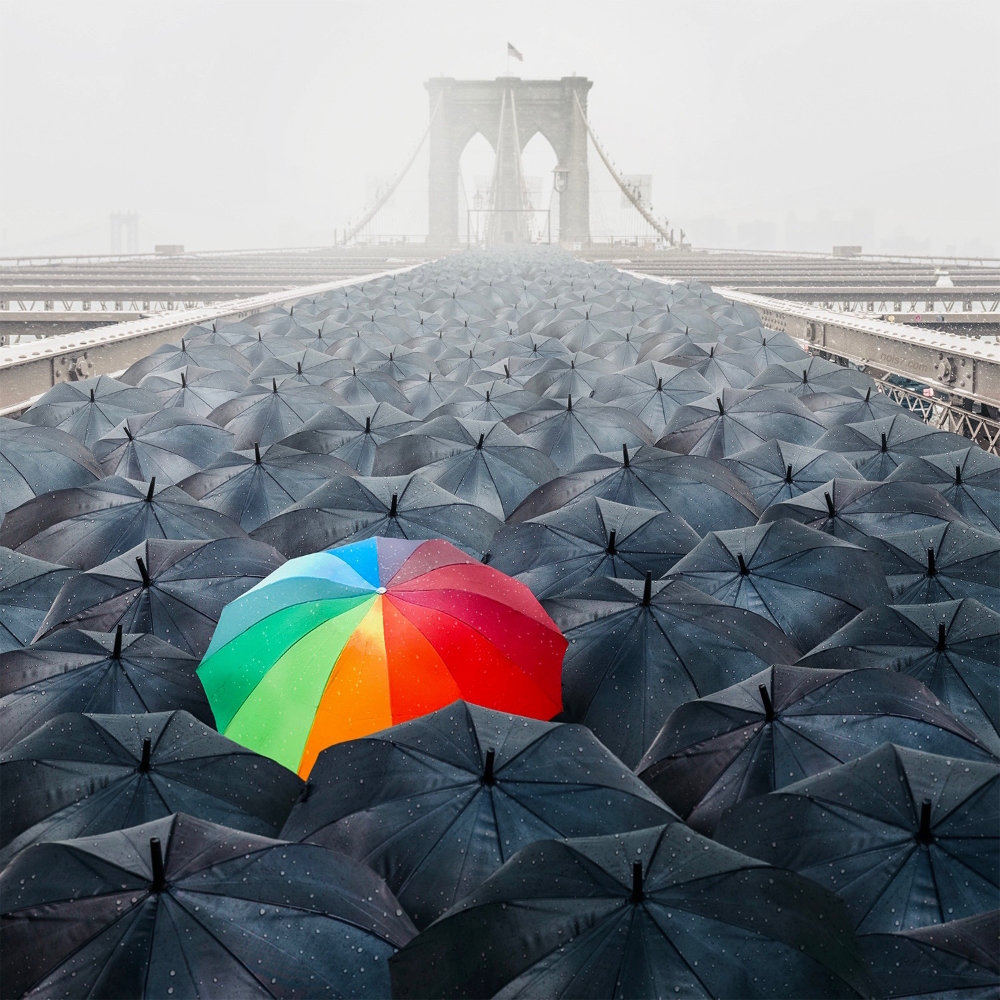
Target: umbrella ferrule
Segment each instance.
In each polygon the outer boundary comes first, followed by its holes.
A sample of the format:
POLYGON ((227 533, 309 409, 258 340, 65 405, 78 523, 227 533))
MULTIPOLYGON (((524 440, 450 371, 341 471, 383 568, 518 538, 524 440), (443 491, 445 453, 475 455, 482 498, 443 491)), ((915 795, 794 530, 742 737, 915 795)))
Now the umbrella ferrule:
POLYGON ((643 592, 642 605, 648 607, 651 603, 652 571, 646 571, 643 592))
POLYGON ((643 885, 643 874, 641 862, 634 862, 632 868, 632 886, 629 903, 636 905, 642 902, 644 898, 643 885))
POLYGON ((261 464, 261 457, 259 445, 259 442, 255 442, 254 447, 255 460, 255 464, 261 464))
POLYGON ((921 804, 919 826, 916 839, 919 843, 927 845, 933 842, 934 838, 931 829, 931 802, 928 800, 923 800, 921 804))
POLYGON ((490 391, 491 390, 487 389, 486 394, 486 402, 490 402, 490 391))
POLYGON ((739 567, 740 576, 748 576, 750 572, 742 553, 738 553, 737 556, 739 567))
POLYGON ((793 480, 793 467, 789 464, 786 468, 786 473, 785 480, 786 484, 792 484, 793 480))
POLYGON ((480 433, 478 442, 476 446, 476 450, 482 450, 484 442, 485 433, 480 433))
POLYGON ((297 374, 301 375, 302 373, 302 365, 301 361, 297 361, 297 374))
POLYGON ((662 377, 659 377, 658 380, 657 387, 656 387, 658 392, 662 392, 662 377))
POLYGON ((182 388, 186 388, 186 376, 184 372, 180 373, 182 388))
POLYGON ((871 391, 871 387, 869 386, 866 391, 865 401, 867 404, 870 400, 871 391))
POLYGON ((803 384, 807 384, 808 380, 808 374, 807 370, 803 370, 802 375, 802 382, 803 384))
POLYGON ((725 414, 725 412, 721 397, 716 397, 716 400, 720 416, 725 414))
POLYGON ((166 882, 161 843, 160 838, 151 838, 149 842, 152 874, 152 879, 150 891, 154 893, 161 893, 166 887, 166 882))
POLYGON ((626 442, 622 446, 623 458, 623 464, 625 468, 628 468, 630 464, 630 460, 626 442))
POLYGON ((885 433, 881 433, 881 452, 885 454, 888 450, 887 445, 887 436, 885 433))
POLYGON ((616 530, 612 530, 609 535, 607 547, 607 553, 611 555, 616 555, 616 530))
POLYGON ((123 426, 124 431, 128 440, 131 441, 133 440, 133 436, 126 422, 123 426))
POLYGON ((758 686, 758 689, 765 712, 765 718, 767 722, 771 722, 775 719, 775 714, 772 701, 768 689, 766 685, 762 684, 758 686))
POLYGON ((393 518, 397 517, 398 494, 393 493, 391 499, 391 504, 389 513, 389 517, 393 518))
POLYGON ((272 389, 273 393, 277 393, 277 389, 276 378, 272 376, 272 389))
POLYGON ((495 749, 487 749, 483 774, 481 780, 484 785, 491 786, 495 784, 496 780, 494 775, 495 753, 495 749))
POLYGON ((572 398, 571 394, 568 394, 567 412, 568 411, 572 411, 572 398))
POLYGON ((826 504, 829 518, 832 518, 836 516, 836 511, 831 496, 828 492, 824 492, 824 497, 826 504))
POLYGON ((112 659, 119 660, 121 657, 123 628, 121 624, 117 625, 112 655, 112 659))
POLYGON ((366 420, 365 429, 364 433, 369 434, 371 433, 371 416, 366 416, 366 420))
POLYGON ((149 588, 151 582, 146 565, 142 557, 136 557, 136 562, 141 575, 143 587, 145 588, 149 588))
POLYGON ((138 769, 139 773, 147 773, 150 769, 151 738, 143 738, 141 757, 138 769))
POLYGON ((936 566, 934 548, 927 548, 927 576, 932 577, 936 575, 936 566))
POLYGON ((151 502, 153 497, 155 486, 156 478, 154 475, 150 480, 146 497, 146 502, 151 502))
POLYGON ((95 402, 95 393, 93 387, 91 387, 90 390, 90 402, 95 402))
POLYGON ((509 366, 505 364, 504 366, 505 378, 509 379, 510 377, 510 373, 509 366))
POLYGON ((957 464, 955 467, 955 485, 961 485, 962 483, 961 468, 957 464))
POLYGON ((947 648, 946 641, 946 627, 944 623, 938 623, 938 635, 936 647, 937 652, 943 651, 947 648))

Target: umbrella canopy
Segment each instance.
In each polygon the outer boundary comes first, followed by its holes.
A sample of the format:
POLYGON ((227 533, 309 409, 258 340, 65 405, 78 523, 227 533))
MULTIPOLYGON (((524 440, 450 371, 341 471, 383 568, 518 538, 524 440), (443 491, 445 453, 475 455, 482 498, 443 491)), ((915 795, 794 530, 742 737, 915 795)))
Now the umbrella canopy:
POLYGON ((839 425, 828 430, 815 442, 817 448, 840 453, 855 465, 865 478, 875 481, 882 481, 889 477, 907 456, 931 455, 961 449, 968 440, 962 436, 938 429, 905 416, 892 416, 864 422, 839 425))
POLYGON ((827 427, 833 427, 838 425, 863 422, 900 415, 921 423, 921 418, 908 409, 892 401, 882 392, 872 393, 871 389, 867 389, 863 392, 847 389, 842 389, 836 392, 816 392, 800 397, 805 406, 817 415, 827 427))
POLYGON ((307 420, 336 399, 328 390, 321 386, 278 383, 273 378, 269 385, 253 385, 245 392, 214 410, 209 416, 210 420, 229 431, 233 436, 233 449, 242 450, 252 448, 254 444, 270 445, 299 429, 307 420))
POLYGON ((40 842, 95 835, 143 823, 181 811, 196 812, 200 818, 266 836, 277 836, 303 786, 300 778, 278 764, 244 749, 182 710, 144 715, 91 715, 68 713, 56 717, 0 755, 5 807, 0 824, 0 866, 7 864, 20 850, 40 842))
POLYGON ((825 889, 791 872, 775 869, 721 847, 677 824, 604 837, 538 841, 524 848, 483 885, 389 960, 394 997, 666 997, 862 997, 870 995, 863 959, 840 901, 825 889))
POLYGON ((865 479, 843 455, 813 447, 795 445, 777 440, 770 440, 758 446, 723 459, 722 463, 745 482, 761 509, 819 487, 832 479, 865 479))
POLYGON ((65 583, 77 575, 76 570, 37 559, 0 547, 0 653, 21 648, 31 642, 58 592, 65 583))
POLYGON ((1000 738, 980 739, 951 714, 925 686, 912 678, 880 668, 851 670, 822 670, 801 666, 774 666, 744 681, 675 709, 637 766, 637 773, 696 830, 710 836, 726 810, 746 799, 765 794, 859 757, 887 742, 965 759, 992 760, 1000 751, 1000 738))
POLYGON ((648 572, 645 581, 593 578, 543 603, 569 642, 563 673, 564 720, 586 724, 604 744, 630 766, 636 765, 671 711, 685 702, 721 689, 757 673, 773 662, 794 662, 800 653, 776 626, 759 616, 730 607, 677 580, 653 581, 648 572))
POLYGON ((361 406, 373 406, 379 403, 387 403, 401 411, 408 412, 411 404, 409 400, 403 393, 398 383, 387 374, 365 371, 359 372, 355 368, 351 373, 331 378, 325 385, 334 391, 346 404, 361 406))
POLYGON ((905 458, 889 477, 889 481, 903 481, 927 484, 938 490, 959 513, 973 526, 985 531, 1000 531, 1000 457, 973 446, 942 454, 905 458))
POLYGON ((698 535, 679 515, 621 504, 595 497, 586 497, 558 510, 500 528, 491 543, 489 562, 494 568, 522 580, 538 598, 553 596, 594 576, 642 579, 649 570, 658 578, 701 541, 698 535))
POLYGON ((933 1000, 987 1000, 996 994, 997 983, 1000 979, 1000 910, 993 910, 982 914, 927 927, 891 934, 870 934, 859 938, 878 995, 891 1000, 913 1000, 923 997, 933 1000))
POLYGON ((816 356, 810 356, 803 359, 790 360, 770 365, 750 383, 750 388, 778 388, 797 396, 805 396, 815 392, 841 393, 845 390, 865 392, 876 389, 876 384, 872 378, 857 369, 841 365, 816 356))
POLYGON ((582 459, 594 454, 620 449, 624 445, 631 448, 652 444, 654 436, 649 428, 637 417, 627 410, 585 399, 575 401, 569 396, 566 408, 555 410, 534 410, 511 416, 506 421, 509 427, 529 444, 548 456, 563 473, 569 471, 582 459))
POLYGON ((609 375, 616 371, 615 366, 609 361, 597 358, 585 353, 577 353, 565 359, 556 359, 552 367, 533 376, 525 385, 525 389, 549 398, 564 399, 571 395, 581 399, 592 395, 595 385, 601 378, 609 375))
POLYGON ((787 519, 763 525, 710 533, 670 569, 669 576, 688 584, 733 607, 754 612, 775 624, 801 649, 811 649, 866 608, 891 602, 889 590, 878 559, 873 553, 787 519))
POLYGON ((372 475, 377 450, 382 444, 408 429, 416 426, 416 421, 410 416, 389 403, 374 403, 367 406, 328 406, 313 416, 297 431, 282 440, 283 446, 314 454, 327 454, 344 461, 362 475, 372 475))
POLYGON ((465 403, 482 403, 483 393, 472 388, 440 376, 435 380, 430 372, 425 379, 407 388, 406 395, 409 402, 409 411, 417 418, 421 419, 449 401, 465 403))
POLYGON ((490 541, 503 522, 483 508, 459 498, 417 474, 398 477, 364 477, 334 476, 300 501, 254 530, 253 537, 272 545, 288 557, 297 557, 342 543, 377 536, 417 540, 443 538, 479 558, 488 550, 490 541))
POLYGON ((571 472, 536 489, 509 518, 510 523, 517 523, 561 508, 576 499, 597 497, 628 505, 668 511, 683 517, 699 535, 711 530, 751 525, 757 522, 761 511, 746 485, 734 474, 719 463, 699 456, 675 456, 652 446, 631 451, 624 445, 619 455, 595 455, 583 460, 571 472))
POLYGON ((223 608, 280 566, 285 559, 271 547, 245 537, 202 541, 150 539, 108 562, 76 576, 62 587, 39 629, 37 639, 67 627, 109 633, 119 626, 130 633, 147 632, 195 655, 201 655, 207 647, 223 608))
POLYGON ((0 417, 0 521, 7 512, 39 495, 53 490, 87 485, 103 477, 104 473, 91 452, 74 437, 55 428, 28 425, 0 417))
POLYGON ((179 344, 164 344, 145 357, 138 360, 121 375, 121 382, 135 387, 145 376, 155 373, 161 374, 190 366, 247 373, 253 366, 240 349, 220 344, 200 344, 196 342, 188 345, 184 338, 179 344))
POLYGON ((482 705, 537 718, 550 718, 561 710, 560 671, 566 640, 525 586, 467 556, 447 542, 375 538, 293 560, 225 609, 199 672, 221 732, 307 776, 320 752, 335 743, 360 737, 441 707, 461 696, 482 705))
POLYGON ((209 725, 215 723, 205 693, 196 675, 197 659, 151 635, 85 632, 66 628, 26 648, 0 654, 0 709, 6 722, 0 742, 4 750, 52 719, 65 712, 93 712, 113 714, 132 714, 182 709, 209 725))
POLYGON ((660 439, 656 442, 659 447, 685 454, 702 455, 713 458, 722 458, 757 446, 772 438, 800 445, 812 445, 826 430, 819 420, 792 395, 778 389, 723 389, 717 396, 680 407, 672 414, 660 439))
POLYGON ((292 812, 281 836, 314 843, 343 852, 367 864, 384 877, 418 927, 424 927, 478 886, 517 851, 534 840, 635 830, 671 822, 677 817, 584 727, 541 722, 458 702, 365 739, 338 744, 322 753, 309 778, 308 793, 292 812))
POLYGON ((508 417, 534 409, 554 411, 562 408, 559 402, 537 396, 532 392, 500 383, 494 383, 487 388, 477 387, 485 392, 477 400, 457 401, 454 396, 428 415, 428 419, 433 419, 439 416, 450 416, 489 421, 504 420, 508 417))
POLYGON ((442 415, 404 432, 382 446, 377 454, 373 471, 376 476, 393 476, 419 471, 426 478, 457 496, 481 507, 503 521, 523 500, 540 485, 556 477, 559 471, 546 455, 532 447, 503 423, 471 420, 442 415))
POLYGON ((148 998, 179 996, 277 997, 304 996, 384 997, 389 995, 388 957, 413 937, 414 929, 383 882, 372 871, 341 855, 309 845, 289 844, 177 814, 125 830, 35 846, 20 854, 0 876, 5 949, 5 993, 78 998, 109 995, 148 998), (39 926, 52 929, 40 936, 39 926))
POLYGON ((335 475, 353 475, 354 471, 347 463, 327 454, 304 454, 274 444, 262 452, 256 444, 252 453, 227 452, 205 468, 182 481, 179 485, 204 506, 224 514, 248 532, 253 530, 307 495, 335 475))
POLYGON ((759 372, 759 367, 745 356, 734 351, 718 351, 712 347, 708 358, 703 358, 688 366, 688 370, 698 373, 717 391, 728 387, 735 388, 746 388, 759 372))
POLYGON ((97 440, 131 414, 152 412, 160 408, 160 401, 156 395, 148 390, 135 388, 103 374, 99 377, 73 382, 60 382, 43 394, 20 418, 22 422, 39 426, 55 427, 68 433, 87 447, 93 446, 97 440))
POLYGON ((1000 836, 996 819, 1000 805, 1000 768, 994 763, 955 759, 886 744, 863 757, 788 786, 778 792, 745 801, 726 814, 714 832, 717 841, 774 864, 797 871, 822 883, 843 899, 858 933, 896 932, 978 914, 995 906, 1000 888, 1000 836))
POLYGON ((900 671, 924 683, 966 725, 987 742, 1000 734, 1000 670, 995 653, 1000 644, 1000 616, 972 599, 931 604, 881 607, 866 610, 803 657, 798 663, 814 668, 873 667, 900 671))
POLYGON ((205 539, 243 536, 242 528, 222 514, 204 507, 178 487, 168 486, 157 490, 155 478, 147 484, 138 484, 114 475, 89 486, 61 490, 39 496, 6 515, 0 527, 0 544, 34 557, 85 570, 112 559, 149 538, 205 539))
POLYGON ((931 603, 968 597, 973 598, 995 611, 1000 611, 1000 536, 978 531, 960 522, 953 521, 927 528, 883 536, 883 559, 890 564, 886 574, 895 604, 931 603))
POLYGON ((135 480, 146 481, 156 477, 163 485, 173 484, 209 465, 232 446, 232 435, 215 424, 178 407, 129 417, 93 445, 94 455, 107 475, 116 475, 135 480))
POLYGON ((219 406, 246 391, 250 384, 246 374, 241 371, 217 370, 189 365, 178 369, 146 375, 139 383, 139 387, 156 393, 163 408, 182 408, 201 417, 206 417, 219 406))

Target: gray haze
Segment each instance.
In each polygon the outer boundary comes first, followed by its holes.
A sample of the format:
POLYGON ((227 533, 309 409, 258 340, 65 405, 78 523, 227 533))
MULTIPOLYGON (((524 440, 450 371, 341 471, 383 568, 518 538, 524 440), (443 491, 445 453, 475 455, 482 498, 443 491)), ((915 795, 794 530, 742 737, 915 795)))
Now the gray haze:
MULTIPOLYGON (((526 56, 511 71, 528 79, 577 74, 591 77, 590 120, 624 172, 653 174, 653 205, 698 244, 828 250, 833 242, 862 243, 867 251, 1000 254, 997 105, 997 42, 1000 35, 1000 2, 977 2, 713 2, 539 1, 527 2, 245 2, 1 0, 0 7, 0 253, 108 252, 110 211, 135 209, 140 215, 140 248, 171 241, 199 249, 323 244, 362 210, 374 178, 394 174, 426 125, 429 105, 422 81, 433 75, 489 79, 505 72, 508 39, 526 56)), ((426 225, 426 162, 423 158, 396 198, 397 232, 418 232, 426 225)), ((595 185, 602 169, 591 156, 595 185)))

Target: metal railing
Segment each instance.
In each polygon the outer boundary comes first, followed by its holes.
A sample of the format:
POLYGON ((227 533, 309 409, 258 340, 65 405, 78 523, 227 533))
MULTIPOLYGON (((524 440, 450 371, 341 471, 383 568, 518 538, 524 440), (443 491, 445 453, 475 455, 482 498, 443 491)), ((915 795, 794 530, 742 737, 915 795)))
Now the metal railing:
POLYGON ((884 379, 876 379, 879 391, 917 415, 926 423, 934 427, 964 436, 992 454, 1000 454, 1000 420, 976 413, 933 396, 925 396, 920 392, 897 385, 884 379))

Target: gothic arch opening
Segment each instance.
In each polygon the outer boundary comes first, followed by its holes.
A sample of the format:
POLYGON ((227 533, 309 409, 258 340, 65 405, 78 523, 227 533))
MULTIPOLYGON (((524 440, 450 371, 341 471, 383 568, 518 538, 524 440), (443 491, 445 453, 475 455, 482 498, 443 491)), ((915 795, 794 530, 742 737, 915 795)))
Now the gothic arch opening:
POLYGON ((482 241, 484 235, 486 212, 489 206, 489 189, 495 166, 495 152, 493 146, 478 130, 466 144, 459 158, 458 209, 459 232, 462 242, 474 245, 482 241))
POLYGON ((553 172, 558 163, 558 158, 552 145, 541 131, 536 131, 524 146, 521 153, 524 179, 531 205, 535 213, 532 222, 537 238, 545 242, 548 238, 548 227, 551 226, 551 240, 556 243, 559 239, 559 196, 553 187, 553 172))

